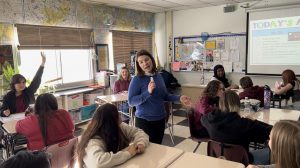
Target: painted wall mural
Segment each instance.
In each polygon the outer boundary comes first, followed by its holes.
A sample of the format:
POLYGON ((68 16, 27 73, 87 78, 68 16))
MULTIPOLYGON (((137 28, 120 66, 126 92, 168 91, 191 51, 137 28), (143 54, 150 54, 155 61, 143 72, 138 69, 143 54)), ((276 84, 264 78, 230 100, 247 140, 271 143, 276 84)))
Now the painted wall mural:
POLYGON ((0 0, 0 22, 5 23, 16 23, 40 25, 60 26, 102 29, 132 31, 154 32, 154 15, 153 13, 130 10, 126 9, 103 6, 85 3, 78 0, 23 0, 25 1, 17 0, 0 0))

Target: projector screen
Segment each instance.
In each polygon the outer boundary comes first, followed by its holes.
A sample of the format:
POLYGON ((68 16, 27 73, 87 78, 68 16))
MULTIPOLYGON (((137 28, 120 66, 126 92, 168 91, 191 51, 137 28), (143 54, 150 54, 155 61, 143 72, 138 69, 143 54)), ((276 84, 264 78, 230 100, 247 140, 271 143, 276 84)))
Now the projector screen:
POLYGON ((249 11, 247 15, 247 45, 246 68, 246 74, 255 75, 281 75, 282 71, 286 69, 290 69, 294 71, 296 75, 300 75, 300 6, 296 7, 290 8, 273 9, 265 11, 261 10, 249 11))

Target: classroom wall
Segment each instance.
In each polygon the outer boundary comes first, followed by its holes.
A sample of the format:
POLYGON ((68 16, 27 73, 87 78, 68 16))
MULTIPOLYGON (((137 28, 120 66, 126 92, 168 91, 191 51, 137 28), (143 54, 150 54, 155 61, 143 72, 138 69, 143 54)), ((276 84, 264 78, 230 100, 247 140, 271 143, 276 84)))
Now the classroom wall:
MULTIPOLYGON (((211 34, 215 34, 225 32, 238 33, 242 32, 246 32, 246 13, 244 8, 238 8, 237 11, 229 13, 223 13, 223 6, 217 6, 215 7, 210 7, 194 9, 178 11, 173 11, 173 36, 175 37, 184 36, 199 35, 203 32, 207 32, 211 34)), ((173 72, 174 75, 179 81, 182 84, 200 85, 200 72, 173 72)), ((254 84, 262 85, 267 84, 273 86, 276 80, 279 81, 282 79, 280 77, 260 76, 250 76, 253 80, 254 84)), ((234 83, 239 84, 239 79, 245 75, 244 73, 230 73, 226 76, 234 83)), ((214 74, 211 72, 205 72, 205 78, 209 78, 214 74)))
POLYGON ((85 28, 90 28, 95 30, 94 38, 96 44, 100 44, 104 43, 109 45, 110 65, 110 69, 114 70, 112 46, 112 38, 110 30, 132 31, 145 32, 154 32, 154 14, 152 13, 112 7, 87 3, 77 0, 52 1, 12 0, 7 0, 3 1, 0 1, 0 44, 13 44, 13 42, 7 42, 7 36, 13 36, 11 35, 7 35, 7 25, 20 24, 42 25, 51 26, 85 28), (108 25, 109 22, 112 25, 108 25))
POLYGON ((166 41, 166 16, 164 12, 160 13, 155 14, 155 44, 157 48, 157 53, 155 53, 155 49, 153 55, 157 54, 160 62, 160 65, 163 67, 167 62, 167 56, 166 58, 167 53, 166 48, 167 48, 166 41))

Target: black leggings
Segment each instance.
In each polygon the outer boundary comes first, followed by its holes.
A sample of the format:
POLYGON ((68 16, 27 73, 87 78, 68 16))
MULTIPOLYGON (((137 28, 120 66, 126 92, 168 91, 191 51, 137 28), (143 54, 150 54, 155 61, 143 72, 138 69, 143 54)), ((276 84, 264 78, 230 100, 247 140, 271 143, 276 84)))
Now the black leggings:
POLYGON ((135 121, 135 126, 141 129, 147 134, 149 135, 149 141, 153 143, 160 144, 161 144, 163 139, 165 127, 165 118, 161 120, 155 121, 148 121, 144 119, 138 118, 136 116, 135 121))

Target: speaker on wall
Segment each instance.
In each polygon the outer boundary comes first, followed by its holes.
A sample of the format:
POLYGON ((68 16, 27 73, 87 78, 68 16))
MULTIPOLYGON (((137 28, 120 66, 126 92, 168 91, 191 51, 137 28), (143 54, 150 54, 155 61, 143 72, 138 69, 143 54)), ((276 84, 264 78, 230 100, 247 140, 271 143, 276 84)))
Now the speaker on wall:
POLYGON ((223 10, 224 13, 233 12, 236 10, 236 6, 234 5, 228 5, 224 7, 223 10))

